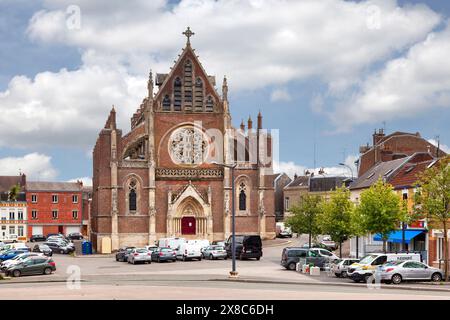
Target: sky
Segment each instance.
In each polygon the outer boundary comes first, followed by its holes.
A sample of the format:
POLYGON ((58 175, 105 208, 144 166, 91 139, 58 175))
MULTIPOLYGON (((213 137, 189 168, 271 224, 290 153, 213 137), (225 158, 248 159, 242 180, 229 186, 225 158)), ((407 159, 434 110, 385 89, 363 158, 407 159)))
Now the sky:
POLYGON ((450 2, 438 0, 382 0, 360 1, 328 0, 206 0, 156 1, 20 0, 0 0, 0 175, 15 175, 23 171, 29 179, 67 181, 81 179, 89 185, 92 174, 92 148, 112 106, 116 107, 119 125, 126 134, 130 127, 129 119, 146 95, 146 84, 149 71, 167 74, 186 42, 182 33, 188 25, 195 33, 191 41, 206 71, 216 76, 218 89, 225 74, 228 80, 232 122, 236 127, 250 116, 256 121, 257 112, 262 111, 264 128, 279 130, 279 159, 275 166, 276 171, 302 174, 306 168, 325 168, 326 174, 350 174, 350 169, 337 165, 342 162, 353 167, 358 155, 359 146, 371 142, 373 130, 384 127, 387 133, 395 131, 418 132, 433 144, 439 138, 443 149, 450 152, 450 59, 450 2))

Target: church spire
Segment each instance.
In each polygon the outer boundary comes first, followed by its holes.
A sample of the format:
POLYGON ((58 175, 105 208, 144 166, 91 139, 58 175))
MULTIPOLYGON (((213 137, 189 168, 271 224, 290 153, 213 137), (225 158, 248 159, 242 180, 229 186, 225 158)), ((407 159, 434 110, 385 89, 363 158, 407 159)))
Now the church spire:
POLYGON ((248 127, 247 125, 249 132, 252 128, 252 126, 253 122, 250 115, 249 114, 248 123, 248 127))
POLYGON ((241 121, 240 128, 242 131, 245 131, 245 126, 243 118, 241 121))

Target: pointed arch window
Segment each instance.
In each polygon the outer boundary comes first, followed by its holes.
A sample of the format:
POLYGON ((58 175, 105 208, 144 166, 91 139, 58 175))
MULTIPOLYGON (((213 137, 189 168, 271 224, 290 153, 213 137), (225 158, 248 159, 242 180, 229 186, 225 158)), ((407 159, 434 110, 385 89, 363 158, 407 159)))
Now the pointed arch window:
POLYGON ((195 91, 194 110, 197 111, 203 111, 203 82, 201 78, 199 77, 196 78, 195 87, 195 91))
POLYGON ((242 182, 239 187, 239 210, 242 211, 246 211, 247 207, 247 202, 246 187, 245 183, 242 182))
POLYGON ((174 81, 174 110, 177 111, 181 111, 182 99, 182 83, 180 78, 178 76, 174 81))
POLYGON ((137 211, 137 183, 135 179, 133 179, 129 182, 128 187, 128 208, 129 212, 133 213, 137 211))
POLYGON ((184 98, 185 110, 192 110, 193 97, 192 68, 192 64, 190 60, 187 60, 184 67, 184 98))
POLYGON ((163 111, 170 111, 171 103, 171 101, 169 95, 165 95, 162 102, 162 107, 163 111))
POLYGON ((205 110, 208 112, 213 112, 214 110, 214 101, 212 97, 210 96, 209 95, 206 101, 206 106, 205 110))

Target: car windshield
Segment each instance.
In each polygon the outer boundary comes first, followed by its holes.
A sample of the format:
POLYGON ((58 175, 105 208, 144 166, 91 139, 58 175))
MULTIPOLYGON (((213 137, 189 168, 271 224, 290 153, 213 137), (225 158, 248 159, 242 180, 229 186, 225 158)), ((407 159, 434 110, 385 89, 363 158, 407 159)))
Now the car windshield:
POLYGON ((166 252, 172 252, 173 250, 169 248, 162 248, 161 251, 166 252))
POLYGON ((212 248, 212 250, 224 250, 224 247, 222 246, 214 246, 210 248, 212 248))
POLYGON ((387 266, 396 266, 401 264, 405 262, 406 261, 392 261, 388 262, 384 265, 387 266))
POLYGON ((137 249, 136 252, 139 253, 146 253, 149 251, 145 249, 137 249))
POLYGON ((375 259, 379 256, 376 255, 368 255, 364 257, 359 261, 359 263, 364 264, 369 264, 375 259))
POLYGON ((49 250, 50 248, 46 245, 40 245, 39 248, 41 250, 49 250))

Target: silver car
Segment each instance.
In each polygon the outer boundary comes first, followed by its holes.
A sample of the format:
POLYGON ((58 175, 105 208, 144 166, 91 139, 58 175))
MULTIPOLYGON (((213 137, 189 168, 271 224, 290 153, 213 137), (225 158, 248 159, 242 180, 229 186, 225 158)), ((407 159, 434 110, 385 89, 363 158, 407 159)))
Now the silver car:
POLYGON ((145 248, 136 248, 131 250, 131 251, 128 255, 128 263, 131 264, 135 264, 139 262, 146 263, 151 263, 151 253, 153 253, 145 248))
POLYGON ((337 277, 347 277, 347 270, 351 264, 359 262, 359 259, 353 258, 344 258, 331 264, 331 272, 337 277))
POLYGON ((396 261, 394 262, 390 262, 378 267, 377 272, 379 272, 381 281, 383 282, 390 283, 399 284, 403 281, 431 281, 438 282, 442 281, 443 277, 443 272, 439 269, 425 265, 426 264, 416 261, 396 261))
POLYGON ((205 248, 202 253, 203 257, 203 258, 211 260, 218 259, 220 258, 227 259, 227 253, 224 246, 212 245, 205 248))

